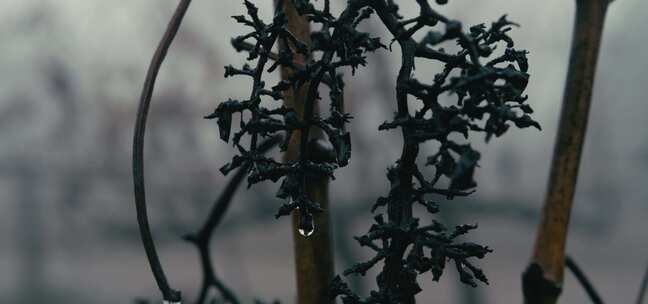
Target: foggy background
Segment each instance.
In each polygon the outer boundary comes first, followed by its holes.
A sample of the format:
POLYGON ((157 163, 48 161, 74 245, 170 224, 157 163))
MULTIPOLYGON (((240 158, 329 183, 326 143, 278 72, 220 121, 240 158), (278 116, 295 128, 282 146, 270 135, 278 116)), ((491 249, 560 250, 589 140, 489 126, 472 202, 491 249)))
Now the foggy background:
MULTIPOLYGON (((139 240, 132 195, 131 144, 136 107, 147 65, 177 1, 165 0, 149 1, 5 0, 0 5, 0 303, 131 303, 137 298, 160 299, 139 240)), ((468 238, 496 250, 480 262, 492 284, 473 289, 460 286, 454 269, 449 269, 438 284, 428 276, 420 277, 424 287, 420 303, 521 303, 520 277, 530 255, 549 170, 568 59, 575 1, 489 0, 455 0, 440 9, 450 17, 462 20, 465 26, 493 21, 505 14, 523 26, 512 32, 517 47, 529 50, 531 80, 527 92, 543 130, 513 130, 486 145, 478 135, 472 139, 483 154, 477 174, 478 192, 466 199, 441 203, 443 220, 448 226, 477 222, 481 227, 468 238)), ((629 303, 635 299, 648 258, 647 204, 648 130, 645 118, 648 114, 648 60, 645 15, 648 10, 648 0, 617 0, 610 6, 602 44, 590 118, 567 249, 609 303, 629 303)), ((243 14, 242 1, 194 0, 160 73, 149 121, 145 151, 150 215, 159 253, 173 287, 180 287, 187 302, 194 300, 200 281, 197 251, 179 237, 199 227, 226 180, 217 170, 233 156, 233 148, 219 139, 216 122, 203 119, 220 101, 249 94, 249 83, 240 79, 223 79, 224 65, 241 66, 246 56, 233 51, 228 39, 245 30, 228 16, 243 14)), ((378 124, 391 118, 395 107, 392 90, 401 54, 396 46, 392 55, 382 50, 368 57, 369 65, 352 77, 347 73, 346 106, 355 117, 350 126, 353 148, 352 164, 338 171, 330 192, 336 237, 336 273, 369 254, 351 239, 369 229, 370 208, 376 198, 387 193, 386 167, 399 158, 400 132, 377 132, 378 124)), ((213 256, 217 273, 246 303, 255 298, 293 303, 295 291, 292 238, 287 217, 276 221, 272 215, 281 202, 273 197, 278 185, 267 183, 240 191, 213 240, 213 256)), ((568 272, 561 303, 585 303, 590 301, 568 272)), ((362 280, 349 279, 362 294, 374 286, 373 274, 362 280)), ((272 15, 271 0, 256 1, 267 21, 272 15)), ((417 13, 414 1, 401 1, 404 16, 417 13)), ((381 24, 374 19, 363 27, 382 34, 381 24)), ((416 75, 433 75, 436 70, 419 64, 416 75)), ((344 0, 332 1, 338 10, 344 0)))

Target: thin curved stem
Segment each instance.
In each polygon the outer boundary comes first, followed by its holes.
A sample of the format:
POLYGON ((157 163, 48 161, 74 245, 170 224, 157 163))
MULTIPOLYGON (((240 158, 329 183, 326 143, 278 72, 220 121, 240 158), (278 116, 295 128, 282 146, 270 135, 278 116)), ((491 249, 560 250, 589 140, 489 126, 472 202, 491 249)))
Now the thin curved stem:
POLYGON ((591 282, 580 268, 573 259, 569 256, 567 256, 565 262, 565 266, 572 272, 579 282, 583 287, 593 303, 598 304, 602 304, 604 303, 599 294, 594 287, 591 282))
MULTIPOLYGON (((239 169, 236 173, 229 181, 214 204, 207 219, 201 228, 196 233, 185 236, 185 240, 195 244, 199 252, 202 271, 203 275, 201 287, 196 303, 201 304, 206 302, 206 297, 210 287, 216 288, 227 302, 234 304, 241 303, 234 293, 216 276, 210 256, 210 251, 209 244, 215 229, 221 222, 231 203, 233 197, 236 191, 247 175, 251 165, 248 163, 239 169)), ((279 144, 282 140, 280 136, 275 136, 261 143, 258 148, 258 153, 263 154, 279 144)))
POLYGON ((648 267, 647 267, 645 272, 640 286, 640 290, 637 299, 637 304, 642 304, 644 301, 645 296, 648 285, 648 267))
POLYGON ((134 191, 137 219, 142 240, 153 275, 165 301, 174 302, 181 302, 181 293, 170 286, 167 280, 156 251, 148 220, 145 193, 144 170, 144 138, 147 118, 150 106, 151 99, 159 70, 166 56, 168 50, 179 28, 192 0, 181 0, 177 7, 157 48, 154 54, 148 69, 140 98, 137 114, 133 142, 133 171, 134 191))

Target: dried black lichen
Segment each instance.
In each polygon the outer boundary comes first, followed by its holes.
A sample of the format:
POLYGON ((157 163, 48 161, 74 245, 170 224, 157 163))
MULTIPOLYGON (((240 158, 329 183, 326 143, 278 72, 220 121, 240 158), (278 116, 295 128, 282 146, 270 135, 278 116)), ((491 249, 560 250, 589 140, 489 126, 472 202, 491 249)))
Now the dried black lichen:
MULTIPOLYGON (((305 229, 312 225, 312 213, 322 211, 318 203, 310 200, 305 193, 305 179, 310 176, 333 176, 335 169, 347 165, 350 157, 350 137, 344 126, 352 117, 341 111, 336 101, 343 93, 343 79, 338 71, 343 68, 354 70, 365 65, 367 53, 387 48, 380 40, 357 28, 359 23, 376 15, 393 37, 389 47, 396 42, 400 47, 402 62, 395 86, 397 111, 393 120, 380 124, 379 130, 401 129, 404 142, 402 156, 388 170, 387 176, 391 184, 387 195, 378 199, 372 211, 387 209, 375 216, 375 222, 366 234, 356 238, 360 245, 376 251, 374 257, 347 270, 344 275, 364 273, 381 263, 383 268, 377 278, 378 289, 364 299, 354 294, 338 276, 331 284, 331 297, 341 297, 343 303, 414 303, 414 296, 421 290, 417 282, 418 276, 430 272, 434 281, 441 277, 447 263, 453 263, 462 282, 472 286, 489 282, 483 272, 472 263, 472 258, 482 258, 491 251, 488 247, 468 242, 458 242, 456 238, 477 227, 463 224, 450 231, 437 220, 427 225, 413 215, 413 207, 418 204, 430 213, 439 212, 439 199, 470 195, 476 187, 474 173, 481 155, 467 142, 471 134, 482 131, 487 139, 502 136, 512 124, 519 128, 540 127, 531 117, 532 110, 523 94, 529 79, 526 51, 515 49, 513 39, 507 34, 515 24, 503 17, 487 26, 482 24, 464 30, 462 24, 437 13, 426 0, 417 0, 420 15, 409 19, 402 17, 395 1, 375 0, 349 0, 343 12, 337 18, 331 14, 329 1, 292 0, 297 10, 318 29, 311 34, 311 46, 294 37, 287 29, 285 16, 280 10, 269 25, 260 20, 257 7, 246 0, 247 16, 233 16, 236 21, 251 29, 249 33, 232 39, 236 50, 247 51, 253 66, 226 67, 225 77, 242 76, 252 78, 252 89, 248 99, 223 101, 208 118, 217 120, 221 138, 226 141, 231 139, 239 154, 220 170, 225 173, 249 163, 248 184, 282 180, 277 196, 288 201, 277 211, 277 217, 289 214, 298 207, 305 229), (287 139, 296 130, 301 131, 299 158, 295 161, 281 162, 259 154, 257 144, 259 138, 285 133, 287 139), (292 109, 281 106, 271 108, 262 105, 261 100, 282 100, 285 89, 306 87, 303 119, 292 109), (309 131, 312 127, 324 131, 335 152, 335 158, 317 158, 310 153, 309 131), (418 79, 414 73, 416 60, 430 60, 443 63, 443 69, 431 79, 418 79), (438 151, 427 157, 424 166, 433 167, 434 176, 425 176, 418 165, 420 145, 430 141, 439 143, 438 151), (321 117, 313 110, 320 99, 319 89, 322 84, 330 88, 330 116, 321 117), (293 76, 272 86, 263 81, 264 72, 272 72, 280 66, 292 69, 293 76), (237 113, 241 117, 239 129, 232 135, 232 118, 237 113), (448 53, 440 45, 456 43, 457 51, 448 53), (298 54, 310 59, 301 66, 292 59, 298 54), (412 98, 420 102, 420 108, 410 109, 407 102, 412 98), (288 45, 276 54, 271 51, 278 42, 288 45), (427 31, 418 42, 412 36, 420 31, 427 31), (464 136, 462 140, 455 140, 454 133, 464 136), (243 138, 250 139, 245 148, 243 138)), ((448 1, 436 0, 441 6, 448 1)))

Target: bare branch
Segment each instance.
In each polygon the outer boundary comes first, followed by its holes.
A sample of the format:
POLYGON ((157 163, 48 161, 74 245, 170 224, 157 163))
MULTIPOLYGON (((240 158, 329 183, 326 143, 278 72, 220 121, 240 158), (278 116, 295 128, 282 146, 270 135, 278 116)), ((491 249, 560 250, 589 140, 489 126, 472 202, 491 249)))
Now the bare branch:
POLYGON ((572 272, 579 282, 583 287, 590 298, 594 304, 604 304, 604 303, 599 294, 593 285, 573 259, 569 255, 566 258, 566 267, 572 272))
MULTIPOLYGON (((210 256, 211 251, 209 245, 215 229, 220 223, 232 202, 232 198, 249 171, 252 164, 248 163, 237 170, 237 171, 227 184, 214 204, 210 213, 202 227, 196 233, 187 235, 183 238, 196 245, 199 252, 203 275, 201 287, 196 303, 199 304, 205 303, 208 299, 206 298, 209 288, 213 287, 217 288, 225 300, 232 304, 236 304, 240 303, 237 297, 216 275, 210 256)), ((282 140, 277 136, 269 139, 261 143, 258 148, 258 153, 263 154, 275 146, 282 140)))

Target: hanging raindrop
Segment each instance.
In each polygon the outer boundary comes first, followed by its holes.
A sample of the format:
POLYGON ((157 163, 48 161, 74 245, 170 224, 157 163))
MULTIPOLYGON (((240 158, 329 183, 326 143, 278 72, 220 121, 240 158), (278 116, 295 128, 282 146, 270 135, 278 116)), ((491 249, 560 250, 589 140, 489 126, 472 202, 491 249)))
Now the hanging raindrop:
POLYGON ((171 301, 163 300, 163 304, 181 304, 181 302, 179 301, 175 302, 177 301, 171 301))
POLYGON ((315 229, 314 221, 313 218, 312 214, 308 213, 301 213, 300 211, 299 216, 299 227, 298 231, 302 236, 307 237, 313 234, 315 229))

